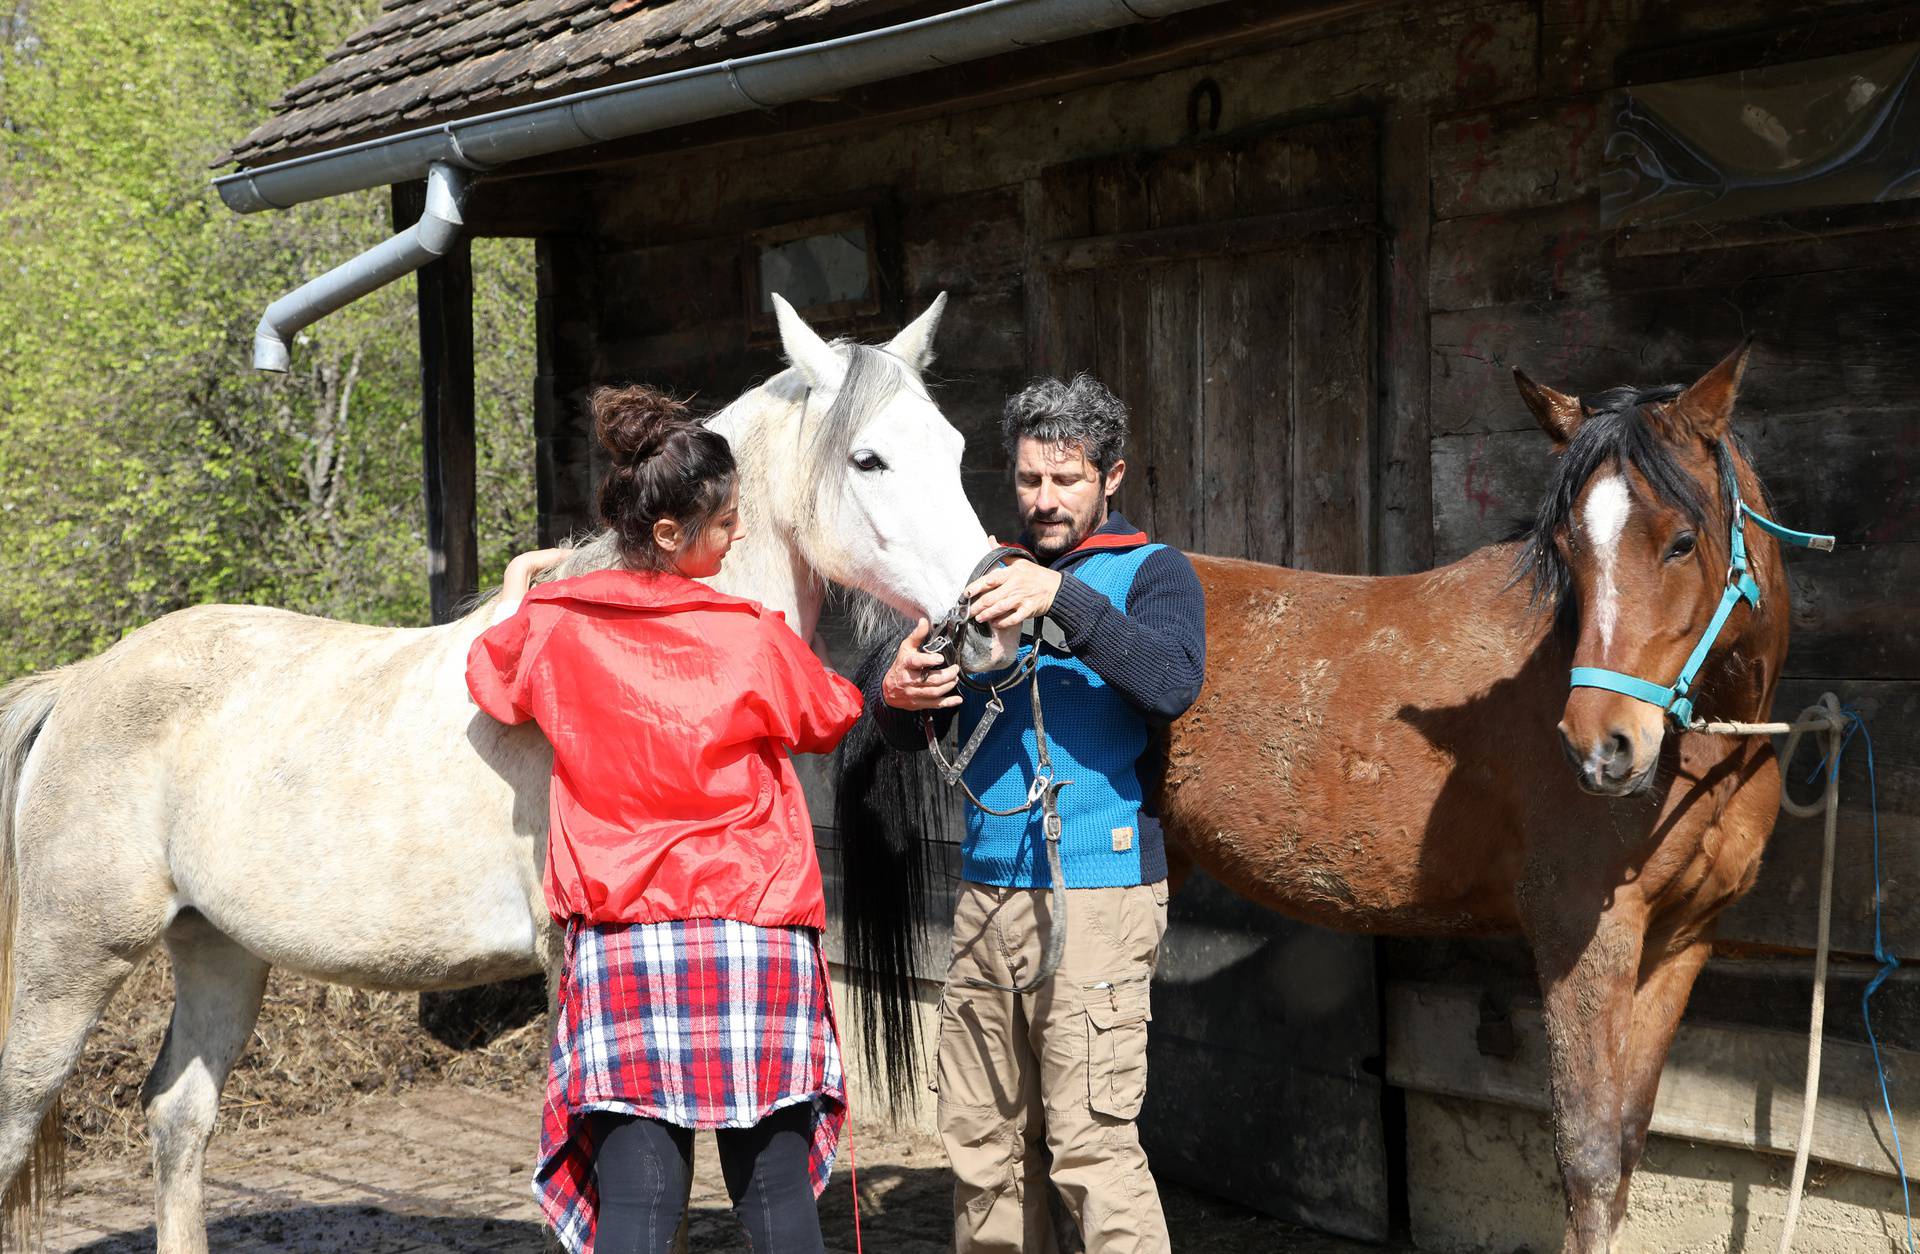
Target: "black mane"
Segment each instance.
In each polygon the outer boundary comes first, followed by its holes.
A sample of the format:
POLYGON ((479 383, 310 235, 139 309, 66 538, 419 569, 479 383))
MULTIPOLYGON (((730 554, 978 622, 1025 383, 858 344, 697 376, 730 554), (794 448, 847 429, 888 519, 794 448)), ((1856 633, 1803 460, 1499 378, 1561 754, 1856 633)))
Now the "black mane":
MULTIPOLYGON (((1513 581, 1529 581, 1531 603, 1551 610, 1564 625, 1572 612, 1573 577, 1555 541, 1556 532, 1570 523, 1574 505, 1587 482, 1603 468, 1629 466, 1637 470, 1659 500, 1680 511, 1703 533, 1710 502, 1697 479, 1682 465, 1673 447, 1651 423, 1648 407, 1670 403, 1684 393, 1683 385, 1671 384, 1651 388, 1617 387, 1581 400, 1586 415, 1558 461, 1530 529, 1525 533, 1513 581)), ((1725 440, 1715 446, 1716 465, 1723 482, 1733 481, 1732 455, 1725 440)), ((1719 547, 1703 534, 1702 546, 1719 547)))

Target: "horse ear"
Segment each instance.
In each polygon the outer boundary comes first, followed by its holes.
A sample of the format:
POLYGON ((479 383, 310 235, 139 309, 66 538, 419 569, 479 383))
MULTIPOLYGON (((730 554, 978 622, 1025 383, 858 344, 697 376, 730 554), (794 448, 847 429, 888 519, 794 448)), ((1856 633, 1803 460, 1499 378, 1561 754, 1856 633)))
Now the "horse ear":
POLYGON ((923 313, 900 332, 887 346, 887 351, 904 362, 917 374, 923 372, 933 359, 932 343, 946 303, 946 293, 941 292, 923 313))
POLYGON ((784 354, 789 363, 801 372, 813 389, 819 391, 836 391, 844 379, 845 367, 841 355, 816 333, 781 295, 774 293, 771 297, 774 306, 784 354))
POLYGON ((1673 404, 1670 412, 1704 440, 1716 440, 1724 436, 1730 427, 1737 395, 1750 355, 1752 341, 1750 337, 1688 388, 1673 404))
POLYGON ((1516 367, 1513 372, 1516 385, 1523 399, 1541 427, 1553 440, 1556 445, 1565 445, 1571 440, 1584 418, 1584 413, 1577 398, 1536 383, 1516 367))

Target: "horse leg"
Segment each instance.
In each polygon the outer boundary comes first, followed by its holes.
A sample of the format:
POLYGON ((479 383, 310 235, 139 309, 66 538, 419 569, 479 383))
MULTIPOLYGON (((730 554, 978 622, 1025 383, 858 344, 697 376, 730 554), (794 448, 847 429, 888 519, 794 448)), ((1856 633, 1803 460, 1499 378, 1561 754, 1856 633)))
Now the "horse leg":
POLYGON ((176 1001, 166 1039, 141 1092, 153 1146, 159 1254, 203 1254, 208 1249, 203 1206, 203 1157, 215 1123, 220 1093, 233 1066, 249 1039, 259 1010, 269 967, 193 911, 177 917, 165 935, 175 977, 176 1001))
POLYGON ((1712 949, 1710 940, 1676 940, 1670 935, 1661 942, 1648 944, 1633 1002, 1631 1028, 1621 1066, 1621 1177, 1612 1208, 1612 1230, 1616 1237, 1626 1218, 1631 1178, 1643 1155, 1660 1076, 1694 983, 1712 949))
MULTIPOLYGON (((1644 934, 1644 914, 1624 902, 1599 914, 1589 935, 1576 937, 1566 917, 1529 921, 1529 926, 1542 986, 1549 1055, 1555 1153, 1566 1195, 1567 1223, 1562 1249, 1569 1254, 1604 1254, 1612 1248, 1614 1198, 1623 1185, 1620 1063, 1631 1023, 1634 989, 1644 934)), ((1543 894, 1546 911, 1564 910, 1565 896, 1543 894)))
POLYGON ((14 951, 9 955, 11 1003, 0 1060, 0 1180, 6 1183, 5 1210, 9 1233, 25 1246, 29 1230, 37 1226, 41 1205, 58 1192, 63 1137, 56 1098, 79 1058, 87 1035, 139 957, 104 945, 98 937, 81 935, 61 918, 23 908, 13 931, 14 951))

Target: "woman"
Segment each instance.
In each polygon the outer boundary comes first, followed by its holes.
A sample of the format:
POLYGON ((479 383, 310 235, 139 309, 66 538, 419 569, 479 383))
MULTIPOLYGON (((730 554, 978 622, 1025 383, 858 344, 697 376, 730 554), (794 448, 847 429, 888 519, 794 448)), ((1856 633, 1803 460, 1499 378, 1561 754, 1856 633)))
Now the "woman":
POLYGON ((841 1061, 819 935, 826 917, 809 813, 787 751, 828 752, 859 716, 858 690, 826 669, 777 614, 694 581, 715 575, 740 532, 734 460, 724 438, 690 421, 680 404, 645 388, 601 389, 590 401, 598 435, 614 463, 597 498, 600 517, 616 533, 625 566, 525 588, 533 573, 563 556, 553 549, 514 560, 503 596, 526 595, 518 611, 476 639, 468 657, 467 686, 482 710, 509 724, 535 718, 554 748, 551 819, 545 870, 546 902, 568 941, 534 1190, 568 1250, 620 1254, 669 1250, 685 1204, 695 1129, 715 1128, 724 1176, 755 1253, 822 1250, 817 1207, 846 1113, 841 1061))

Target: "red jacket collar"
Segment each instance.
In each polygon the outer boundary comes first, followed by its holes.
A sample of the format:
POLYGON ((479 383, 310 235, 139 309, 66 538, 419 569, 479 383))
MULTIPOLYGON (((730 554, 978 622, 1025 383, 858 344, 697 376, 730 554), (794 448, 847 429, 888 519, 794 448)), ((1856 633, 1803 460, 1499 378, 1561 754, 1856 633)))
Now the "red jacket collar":
POLYGON ((1056 568, 1094 552, 1136 548, 1151 543, 1148 534, 1137 529, 1117 511, 1112 511, 1103 525, 1072 549, 1054 559, 1051 565, 1056 568))
POLYGON ((1149 538, 1143 530, 1129 532, 1098 532, 1088 537, 1062 557, 1066 557, 1092 550, 1106 550, 1138 547, 1149 543, 1149 538))
POLYGON ((524 600, 571 600, 618 607, 669 612, 697 608, 735 609, 757 614, 763 611, 759 603, 720 592, 674 572, 654 572, 623 569, 608 569, 542 583, 531 589, 524 600))

